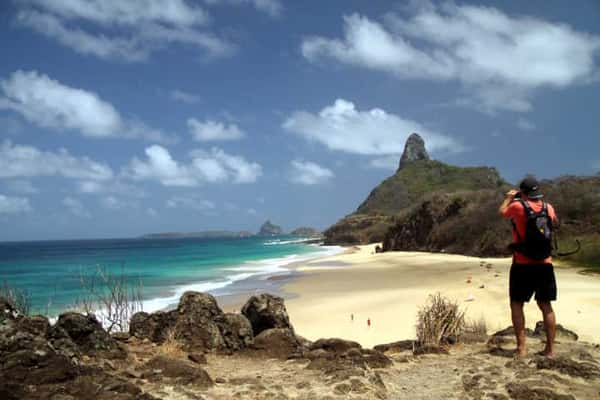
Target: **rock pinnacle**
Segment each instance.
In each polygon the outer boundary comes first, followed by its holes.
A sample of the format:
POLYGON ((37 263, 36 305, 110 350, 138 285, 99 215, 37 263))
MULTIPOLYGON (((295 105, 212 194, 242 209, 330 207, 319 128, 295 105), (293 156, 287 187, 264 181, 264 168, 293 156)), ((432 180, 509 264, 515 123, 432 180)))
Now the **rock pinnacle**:
POLYGON ((406 142, 404 151, 402 156, 400 160, 399 170, 405 167, 409 164, 416 161, 421 160, 429 160, 430 158, 425 148, 425 142, 418 133, 412 133, 408 138, 406 142))

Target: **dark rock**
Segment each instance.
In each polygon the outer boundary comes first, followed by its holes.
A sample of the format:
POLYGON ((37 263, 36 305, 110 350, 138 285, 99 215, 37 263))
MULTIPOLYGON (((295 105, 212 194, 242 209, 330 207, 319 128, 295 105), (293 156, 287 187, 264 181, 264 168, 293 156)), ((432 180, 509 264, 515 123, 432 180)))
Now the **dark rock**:
POLYGON ((110 334, 114 339, 120 342, 128 342, 131 337, 131 335, 127 332, 114 332, 110 334))
POLYGON ((301 346, 292 330, 283 328, 277 328, 275 329, 268 329, 263 331, 254 338, 254 348, 267 357, 279 358, 284 360, 289 358, 300 351, 301 346))
POLYGON ((250 322, 255 336, 268 329, 277 328, 281 328, 293 330, 284 304, 284 300, 280 297, 269 294, 259 294, 261 295, 251 297, 242 308, 242 313, 250 322))
POLYGON ((569 395, 559 394, 547 388, 533 388, 523 384, 513 382, 505 385, 511 399, 518 400, 576 400, 575 396, 569 395))
POLYGON ((214 350, 229 353, 249 348, 253 341, 253 331, 250 323, 245 316, 237 314, 225 314, 219 307, 215 298, 210 294, 190 291, 183 294, 176 310, 165 312, 156 312, 151 314, 140 312, 133 315, 130 324, 130 335, 140 339, 147 339, 155 343, 162 343, 170 337, 180 342, 187 351, 199 351, 214 350))
POLYGON ((281 227, 277 225, 272 224, 270 220, 267 220, 261 227, 258 233, 258 236, 270 236, 279 235, 283 234, 283 231, 281 227))
POLYGON ((392 360, 385 355, 381 351, 366 349, 362 349, 361 352, 362 357, 366 363, 370 368, 384 368, 388 367, 392 365, 392 360))
MULTIPOLYGON (((511 326, 508 327, 502 330, 498 331, 493 334, 492 333, 492 337, 497 336, 510 336, 514 337, 515 335, 514 328, 511 326)), ((531 338, 538 336, 531 329, 527 328, 526 327, 525 332, 525 333, 527 337, 533 337, 531 338)))
POLYGON ((219 384, 223 384, 227 383, 227 380, 221 377, 217 377, 215 380, 215 383, 219 384))
POLYGON ((227 349, 234 351, 238 351, 250 347, 254 341, 254 336, 252 326, 247 318, 243 315, 231 313, 227 313, 223 315, 224 323, 220 324, 221 332, 227 349))
POLYGON ((60 315, 58 321, 52 329, 56 331, 63 331, 78 347, 83 354, 94 356, 100 356, 108 358, 126 358, 126 353, 116 340, 111 337, 103 328, 94 315, 85 315, 73 312, 69 312, 60 315))
POLYGON ((386 344, 376 345, 373 349, 385 353, 389 352, 392 353, 396 353, 406 351, 410 351, 412 352, 415 345, 415 340, 403 340, 386 344))
POLYGON ((176 312, 177 318, 174 328, 175 338, 183 343, 186 349, 193 351, 197 350, 212 349, 227 349, 226 344, 219 325, 223 325, 223 313, 213 296, 207 293, 193 292, 185 292, 181 298, 176 312))
POLYGON ((177 383, 186 385, 191 384, 205 388, 212 386, 213 382, 207 372, 193 363, 164 356, 156 356, 146 363, 146 368, 155 371, 159 370, 160 371, 159 375, 176 380, 177 383))
POLYGON ((203 365, 207 364, 207 360, 205 354, 203 353, 191 353, 189 354, 188 355, 188 359, 193 362, 197 364, 201 364, 203 365))
MULTIPOLYGON (((574 332, 565 328, 562 325, 558 324, 556 326, 556 339, 564 339, 574 341, 578 341, 578 335, 574 332)), ((533 332, 533 335, 537 336, 546 337, 546 332, 545 327, 543 321, 538 321, 533 332)))
POLYGON ((538 369, 543 369, 554 370, 571 376, 585 378, 585 379, 600 378, 600 367, 594 364, 587 362, 578 362, 562 356, 559 356, 554 358, 544 357, 536 357, 535 362, 538 369))
POLYGON ((29 333, 36 336, 46 337, 50 330, 50 324, 47 318, 43 316, 37 315, 39 316, 27 316, 20 318, 16 324, 16 329, 19 331, 29 333))
POLYGON ((148 339, 155 343, 161 343, 165 341, 175 322, 175 314, 171 312, 165 312, 160 311, 150 314, 143 312, 134 313, 130 321, 129 334, 140 339, 148 339))
POLYGON ((320 339, 315 342, 310 346, 310 350, 316 350, 321 349, 330 352, 343 353, 351 349, 361 349, 361 345, 357 342, 334 338, 329 339, 320 339))
POLYGON ((399 166, 399 170, 405 167, 409 164, 421 160, 429 160, 430 158, 426 150, 424 141, 418 133, 412 133, 408 138, 405 144, 404 151, 400 160, 399 166))

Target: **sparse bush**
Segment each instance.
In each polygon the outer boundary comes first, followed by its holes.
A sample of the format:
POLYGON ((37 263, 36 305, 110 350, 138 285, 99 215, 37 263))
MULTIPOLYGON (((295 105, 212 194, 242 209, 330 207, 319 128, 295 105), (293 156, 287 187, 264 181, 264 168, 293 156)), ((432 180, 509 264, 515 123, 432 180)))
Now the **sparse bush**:
POLYGON ((457 342, 465 328, 465 323, 464 312, 460 310, 458 304, 444 297, 439 293, 429 296, 429 302, 419 310, 417 318, 416 335, 417 333, 417 346, 423 348, 434 348, 457 342))
POLYGON ((129 322, 132 315, 139 311, 142 311, 142 289, 141 280, 132 283, 123 270, 117 275, 111 273, 104 268, 99 267, 94 273, 88 274, 80 273, 80 283, 84 294, 76 301, 76 309, 87 314, 95 314, 105 328, 109 333, 117 331, 123 332, 129 330, 129 322))
POLYGON ((7 282, 5 281, 0 288, 0 297, 4 298, 19 314, 24 315, 29 315, 31 308, 31 297, 30 293, 26 290, 20 289, 12 286, 7 282))
POLYGON ((183 358, 187 354, 183 350, 181 344, 177 339, 174 330, 169 330, 164 341, 157 349, 163 355, 175 358, 183 358))
POLYGON ((487 324, 484 318, 482 317, 477 320, 466 320, 463 332, 460 337, 459 340, 464 343, 470 343, 483 342, 487 340, 487 324))

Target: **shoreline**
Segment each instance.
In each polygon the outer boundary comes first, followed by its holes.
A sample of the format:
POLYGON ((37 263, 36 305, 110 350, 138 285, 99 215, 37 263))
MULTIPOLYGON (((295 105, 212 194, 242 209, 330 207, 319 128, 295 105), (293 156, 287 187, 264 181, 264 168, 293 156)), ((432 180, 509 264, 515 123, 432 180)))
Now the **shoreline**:
MULTIPOLYGON (((438 292, 456 302, 466 313, 466 318, 475 322, 484 318, 489 334, 511 325, 508 297, 508 274, 512 258, 482 258, 440 253, 400 252, 374 253, 375 243, 371 245, 349 247, 341 254, 292 263, 284 266, 295 274, 282 282, 279 295, 284 297, 290 319, 298 334, 310 340, 333 337, 356 341, 367 347, 399 340, 416 338, 415 328, 418 309, 427 303, 428 296, 438 292), (371 327, 367 326, 366 319, 371 319, 371 327)), ((600 276, 581 275, 578 268, 555 266, 559 291, 558 299, 553 305, 557 315, 557 323, 576 332, 582 341, 600 343, 600 334, 595 326, 595 316, 600 315, 600 276)), ((533 299, 525 305, 526 325, 531 329, 542 317, 533 299)))

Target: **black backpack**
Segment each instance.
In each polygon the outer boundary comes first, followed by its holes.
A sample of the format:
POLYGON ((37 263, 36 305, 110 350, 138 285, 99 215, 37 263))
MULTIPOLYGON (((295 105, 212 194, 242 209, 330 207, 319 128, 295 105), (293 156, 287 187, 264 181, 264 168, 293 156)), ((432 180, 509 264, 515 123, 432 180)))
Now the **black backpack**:
POLYGON ((513 220, 513 228, 517 234, 519 241, 510 245, 511 250, 518 252, 531 259, 540 261, 550 257, 553 249, 552 243, 553 227, 552 219, 549 217, 547 203, 543 201, 542 211, 536 213, 526 201, 519 199, 525 211, 526 217, 526 225, 525 238, 520 237, 513 220))

